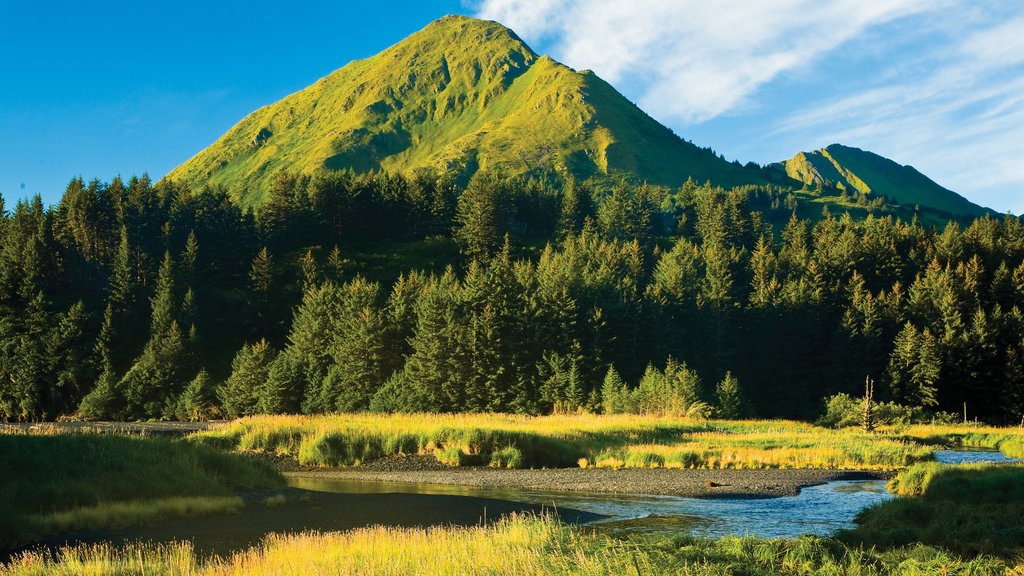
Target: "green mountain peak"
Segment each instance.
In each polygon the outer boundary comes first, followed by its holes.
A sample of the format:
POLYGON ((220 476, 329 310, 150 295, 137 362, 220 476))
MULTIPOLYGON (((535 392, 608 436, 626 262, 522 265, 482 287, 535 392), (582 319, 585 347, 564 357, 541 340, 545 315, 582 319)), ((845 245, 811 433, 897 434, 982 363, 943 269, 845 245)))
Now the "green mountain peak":
POLYGON ((507 28, 497 23, 461 16, 446 16, 375 56, 346 65, 303 90, 248 115, 212 145, 168 174, 168 178, 193 184, 226 186, 245 206, 259 203, 275 174, 284 171, 309 173, 322 168, 335 169, 409 171, 428 168, 466 177, 481 169, 511 175, 553 170, 582 178, 626 172, 652 183, 677 186, 689 177, 727 186, 760 181, 761 176, 684 141, 642 111, 591 71, 579 72, 535 52, 507 28))
POLYGON ((911 166, 903 165, 869 151, 833 143, 824 148, 810 152, 799 152, 791 159, 779 164, 791 178, 807 185, 833 187, 851 192, 881 195, 904 206, 918 206, 954 215, 978 216, 990 211, 943 187, 930 179, 911 166))

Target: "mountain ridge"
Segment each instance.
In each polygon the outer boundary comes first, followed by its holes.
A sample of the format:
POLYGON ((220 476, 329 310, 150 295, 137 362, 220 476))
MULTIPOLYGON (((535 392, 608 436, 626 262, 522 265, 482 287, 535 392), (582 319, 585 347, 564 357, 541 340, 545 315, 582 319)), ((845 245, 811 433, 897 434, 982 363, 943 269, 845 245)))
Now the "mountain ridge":
POLYGON ((221 138, 170 173, 166 178, 200 185, 227 185, 243 204, 256 204, 273 174, 282 169, 309 173, 317 168, 404 171, 427 169, 467 174, 486 169, 512 175, 552 169, 581 178, 627 172, 655 184, 678 186, 689 177, 726 186, 763 182, 761 173, 729 162, 682 139, 649 116, 591 71, 577 71, 546 56, 539 56, 513 32, 498 23, 448 15, 371 58, 354 61, 303 89, 246 116, 221 138))
POLYGON ((496 22, 452 15, 440 19, 372 57, 351 62, 304 88, 245 116, 226 133, 166 176, 198 188, 223 185, 242 206, 258 206, 278 173, 312 173, 320 169, 400 172, 435 171, 463 180, 480 170, 511 176, 554 172, 580 180, 621 176, 675 188, 688 179, 729 187, 748 184, 778 184, 790 188, 821 186, 866 195, 882 195, 908 208, 919 206, 942 214, 973 216, 990 213, 911 168, 865 150, 834 144, 775 164, 769 169, 739 165, 685 140, 641 110, 591 70, 578 71, 534 51, 511 30, 496 22))

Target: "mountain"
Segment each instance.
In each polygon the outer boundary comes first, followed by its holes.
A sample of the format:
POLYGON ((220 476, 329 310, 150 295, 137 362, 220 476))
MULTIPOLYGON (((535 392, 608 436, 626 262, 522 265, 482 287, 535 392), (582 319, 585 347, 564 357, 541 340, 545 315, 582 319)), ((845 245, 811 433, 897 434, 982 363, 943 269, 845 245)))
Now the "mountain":
POLYGON ((626 172, 654 184, 677 186, 689 177, 726 186, 763 181, 765 172, 743 168, 676 136, 590 71, 576 71, 532 50, 510 30, 497 23, 452 15, 436 21, 377 56, 350 63, 307 88, 248 115, 213 144, 171 172, 167 177, 197 185, 226 185, 244 206, 258 203, 277 171, 312 172, 318 168, 403 171, 430 168, 467 176, 480 169, 511 175, 553 169, 582 178, 626 172))
POLYGON ((890 200, 909 207, 917 206, 955 215, 978 216, 992 211, 975 204, 960 195, 941 186, 912 167, 901 165, 891 160, 868 151, 836 144, 811 152, 800 152, 789 160, 778 164, 790 177, 809 186, 824 185, 848 191, 884 195, 890 200))

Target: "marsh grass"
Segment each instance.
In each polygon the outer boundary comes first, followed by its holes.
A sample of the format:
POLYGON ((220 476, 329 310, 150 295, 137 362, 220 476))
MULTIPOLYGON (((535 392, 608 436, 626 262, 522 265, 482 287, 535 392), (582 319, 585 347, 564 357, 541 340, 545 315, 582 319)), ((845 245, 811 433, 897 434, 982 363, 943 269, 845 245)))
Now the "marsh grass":
POLYGON ((0 576, 95 574, 188 574, 216 576, 289 574, 432 575, 577 575, 670 574, 702 576, 745 574, 771 575, 833 575, 866 576, 887 574, 916 575, 953 574, 982 576, 1018 573, 1024 565, 986 555, 966 560, 934 547, 915 546, 885 551, 845 545, 837 540, 807 537, 787 541, 745 537, 708 540, 641 537, 618 539, 595 534, 548 519, 513 516, 486 527, 391 528, 373 527, 341 533, 311 533, 269 536, 259 545, 225 558, 214 557, 200 563, 189 543, 160 546, 132 546, 122 549, 100 546, 65 549, 52 556, 32 552, 18 557, 8 566, 0 568, 0 576))
POLYGON ((708 421, 648 416, 574 414, 536 417, 492 414, 342 414, 322 416, 258 416, 241 419, 215 430, 194 434, 194 442, 231 450, 262 452, 290 457, 307 466, 350 466, 385 456, 431 454, 449 466, 488 465, 500 467, 573 467, 584 461, 595 467, 698 468, 821 468, 896 469, 931 457, 934 447, 917 442, 903 434, 867 434, 855 429, 834 430, 792 421, 708 421))
POLYGON ((231 454, 184 440, 134 436, 128 437, 109 434, 49 433, 45 434, 0 434, 0 548, 16 545, 55 530, 108 526, 142 522, 163 517, 228 511, 240 507, 235 490, 283 486, 282 477, 269 465, 241 455, 231 454))
POLYGON ((890 490, 903 497, 865 509, 857 518, 858 528, 843 535, 848 541, 879 546, 898 546, 918 542, 945 547, 961 554, 987 553, 1011 556, 1024 554, 1024 464, 977 464, 950 466, 930 462, 915 465, 901 472, 889 485, 890 490))
POLYGON ((971 425, 918 425, 909 427, 903 432, 907 437, 924 443, 944 445, 954 447, 973 447, 995 449, 1002 451, 1006 456, 1016 458, 1024 458, 1024 428, 1018 427, 1001 428, 971 425))

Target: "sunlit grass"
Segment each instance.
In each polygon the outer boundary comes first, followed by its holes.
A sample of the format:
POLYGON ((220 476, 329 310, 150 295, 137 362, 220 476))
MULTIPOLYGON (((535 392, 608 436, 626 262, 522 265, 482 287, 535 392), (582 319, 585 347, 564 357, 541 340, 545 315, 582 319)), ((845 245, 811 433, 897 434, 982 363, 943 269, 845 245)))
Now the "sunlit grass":
POLYGON ((903 432, 908 436, 925 442, 964 447, 974 447, 996 449, 1001 451, 1007 456, 1017 458, 1024 458, 1024 428, 1020 427, 999 428, 995 427, 970 425, 918 425, 909 427, 903 432))
POLYGON ((765 468, 896 469, 931 457, 936 442, 919 442, 906 430, 885 430, 869 434, 853 428, 836 430, 793 421, 710 421, 649 416, 576 414, 539 417, 497 414, 410 414, 384 415, 360 413, 319 416, 258 416, 238 420, 218 429, 195 434, 194 441, 233 450, 262 452, 289 457, 308 466, 353 466, 385 456, 431 454, 448 465, 492 465, 502 467, 636 467, 761 469, 765 468))
POLYGON ((319 574, 400 575, 571 575, 674 574, 700 576, 739 574, 778 575, 883 575, 968 574, 981 576, 1019 573, 1024 564, 985 556, 965 560, 935 547, 917 546, 886 551, 845 545, 835 540, 807 536, 789 541, 736 536, 715 541, 645 537, 614 539, 548 520, 529 517, 511 517, 487 527, 386 528, 372 527, 341 533, 311 533, 270 536, 259 545, 224 558, 197 559, 190 543, 155 546, 131 546, 121 549, 101 546, 64 549, 55 556, 33 553, 22 555, 0 570, 2 576, 94 574, 191 574, 207 576, 315 575, 319 574))

